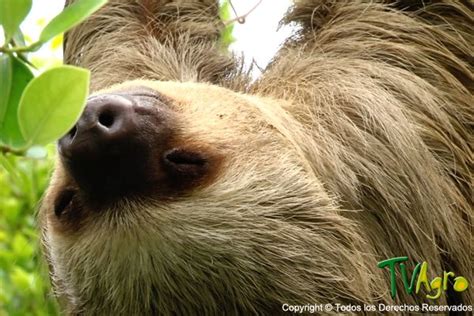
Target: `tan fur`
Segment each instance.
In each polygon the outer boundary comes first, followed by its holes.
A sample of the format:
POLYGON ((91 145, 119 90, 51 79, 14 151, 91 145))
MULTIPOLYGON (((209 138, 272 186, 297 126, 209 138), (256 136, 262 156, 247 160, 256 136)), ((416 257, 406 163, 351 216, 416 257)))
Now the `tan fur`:
MULTIPOLYGON (((396 301, 390 299, 389 273, 376 267, 378 261, 397 256, 408 256, 412 262, 428 261, 431 277, 447 269, 474 282, 472 267, 473 245, 472 223, 473 59, 474 32, 471 7, 460 2, 441 1, 425 7, 415 1, 337 1, 307 0, 297 1, 285 21, 300 23, 301 29, 284 46, 260 79, 252 85, 231 56, 227 56, 218 43, 219 24, 214 1, 114 1, 67 36, 66 60, 92 69, 92 90, 114 91, 125 86, 147 85, 172 100, 172 109, 178 114, 181 139, 205 144, 225 157, 223 170, 212 183, 169 201, 145 197, 140 200, 121 199, 112 210, 93 215, 81 229, 65 232, 58 229, 51 208, 56 196, 71 180, 59 162, 41 210, 44 242, 55 289, 70 314, 94 315, 193 314, 281 313, 281 304, 370 303, 425 303, 422 295, 406 295, 400 283, 396 301)), ((474 303, 472 285, 462 296, 464 304, 474 303)), ((446 303, 445 295, 437 302, 446 303)))

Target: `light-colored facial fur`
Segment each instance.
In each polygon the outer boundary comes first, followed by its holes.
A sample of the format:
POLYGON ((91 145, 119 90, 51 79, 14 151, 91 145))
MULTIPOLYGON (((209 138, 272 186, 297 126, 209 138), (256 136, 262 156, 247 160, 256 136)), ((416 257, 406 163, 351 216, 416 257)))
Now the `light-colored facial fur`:
MULTIPOLYGON (((43 239, 55 289, 69 314, 100 315, 201 314, 280 313, 282 304, 369 303, 417 303, 425 301, 422 295, 407 295, 400 286, 396 300, 391 299, 389 273, 376 267, 378 261, 398 256, 408 256, 414 262, 428 261, 433 275, 449 269, 472 280, 473 235, 472 170, 473 75, 472 70, 473 25, 471 9, 459 3, 442 3, 425 7, 391 6, 390 1, 306 1, 297 1, 286 21, 301 23, 301 31, 284 46, 262 77, 253 85, 216 43, 219 28, 214 1, 142 1, 140 5, 116 0, 67 36, 66 59, 92 69, 94 94, 145 85, 165 97, 177 118, 176 127, 183 142, 196 143, 224 158, 215 177, 206 184, 167 200, 151 196, 118 199, 108 210, 90 211, 89 217, 77 227, 63 227, 53 213, 54 202, 71 178, 59 161, 41 209, 43 239)), ((461 295, 464 304, 473 304, 472 287, 461 295)), ((447 302, 444 295, 438 302, 447 302)))

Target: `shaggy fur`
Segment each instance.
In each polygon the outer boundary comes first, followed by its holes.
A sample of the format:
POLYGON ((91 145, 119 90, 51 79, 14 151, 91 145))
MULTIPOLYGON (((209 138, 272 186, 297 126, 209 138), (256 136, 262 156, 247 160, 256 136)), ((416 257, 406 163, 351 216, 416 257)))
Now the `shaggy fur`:
MULTIPOLYGON (((166 202, 151 196, 121 200, 108 210, 91 214, 91 219, 74 231, 61 230, 52 210, 55 198, 72 181, 59 161, 41 210, 43 238, 55 290, 69 314, 93 315, 212 314, 281 313, 281 304, 370 303, 426 303, 423 295, 406 295, 400 283, 395 301, 390 296, 389 273, 376 267, 378 261, 397 256, 408 256, 412 262, 428 261, 430 276, 441 275, 443 270, 452 271, 474 283, 472 268, 473 246, 472 153, 474 111, 472 106, 474 25, 471 4, 460 1, 361 1, 298 0, 283 22, 299 24, 299 31, 285 44, 263 75, 253 85, 240 70, 239 62, 224 52, 218 41, 220 28, 216 1, 204 0, 161 1, 157 0, 114 1, 67 35, 65 55, 67 62, 92 69, 92 89, 109 91, 139 85, 150 87, 172 100, 172 108, 180 115, 179 131, 184 139, 214 148, 225 157, 225 166, 213 182, 166 202)), ((472 286, 460 295, 442 296, 436 303, 474 303, 472 286)))

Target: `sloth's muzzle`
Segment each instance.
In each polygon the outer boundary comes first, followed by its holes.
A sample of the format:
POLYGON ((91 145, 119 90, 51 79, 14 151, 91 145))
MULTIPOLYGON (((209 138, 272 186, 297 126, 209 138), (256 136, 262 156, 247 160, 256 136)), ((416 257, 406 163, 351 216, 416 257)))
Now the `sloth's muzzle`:
POLYGON ((159 155, 158 159, 168 146, 171 134, 171 125, 170 118, 164 106, 160 106, 153 97, 129 94, 103 94, 90 98, 80 119, 70 132, 59 140, 58 148, 62 162, 66 169, 82 191, 90 196, 104 198, 126 194, 141 190, 148 185, 147 181, 150 177, 150 172, 154 180, 159 180, 163 175, 160 170, 156 170, 148 166, 152 155, 159 155))
POLYGON ((192 146, 183 142, 176 133, 178 129, 174 112, 170 110, 163 99, 153 93, 127 93, 103 94, 91 97, 82 116, 69 133, 60 139, 58 145, 61 161, 66 171, 81 192, 90 200, 112 200, 133 194, 153 193, 168 196, 180 191, 200 184, 216 168, 217 160, 213 151, 200 146, 192 146))

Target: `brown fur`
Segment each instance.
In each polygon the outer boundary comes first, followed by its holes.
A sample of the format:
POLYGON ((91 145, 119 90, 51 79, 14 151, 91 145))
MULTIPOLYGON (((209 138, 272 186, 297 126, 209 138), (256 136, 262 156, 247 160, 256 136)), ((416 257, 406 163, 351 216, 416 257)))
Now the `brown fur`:
MULTIPOLYGON (((239 62, 224 52, 218 41, 220 26, 215 1, 114 1, 67 36, 66 61, 92 69, 92 89, 112 91, 143 84, 166 96, 179 119, 179 133, 183 143, 198 143, 224 157, 222 171, 208 184, 169 200, 148 196, 137 199, 123 199, 104 213, 91 212, 89 205, 79 206, 91 214, 80 229, 61 229, 51 209, 58 194, 74 182, 59 162, 41 210, 44 242, 55 290, 70 314, 101 315, 147 315, 152 313, 221 314, 281 312, 281 304, 370 303, 425 303, 422 295, 406 295, 399 283, 396 301, 390 299, 389 273, 376 267, 378 261, 397 256, 408 256, 412 262, 428 261, 431 276, 450 270, 474 283, 472 265, 473 249, 472 152, 473 132, 473 56, 474 34, 472 6, 465 2, 436 1, 422 6, 421 1, 351 1, 297 0, 284 23, 296 22, 302 27, 284 46, 264 73, 253 85, 240 70, 239 62)), ((465 305, 474 303, 472 284, 460 297, 465 305)), ((437 302, 446 303, 445 295, 437 302)))

